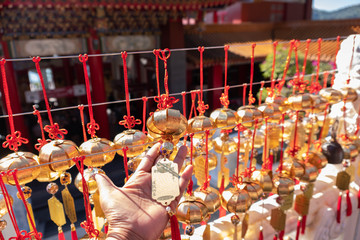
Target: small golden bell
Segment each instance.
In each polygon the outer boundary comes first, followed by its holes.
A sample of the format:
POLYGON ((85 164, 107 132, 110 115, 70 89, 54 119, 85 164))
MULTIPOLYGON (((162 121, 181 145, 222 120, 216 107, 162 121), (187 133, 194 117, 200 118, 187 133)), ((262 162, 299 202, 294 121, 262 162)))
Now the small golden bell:
POLYGON ((310 163, 305 163, 304 166, 304 174, 301 178, 302 181, 307 182, 312 182, 316 181, 317 176, 318 178, 319 173, 318 168, 317 168, 313 165, 310 163))
POLYGON ((221 203, 223 208, 232 213, 245 213, 250 207, 252 203, 252 200, 250 196, 246 190, 239 189, 235 188, 229 188, 222 193, 221 203))
POLYGON ((237 114, 234 110, 227 108, 219 108, 215 110, 210 114, 210 118, 214 121, 214 125, 216 128, 220 128, 224 130, 228 130, 234 128, 237 122, 238 118, 237 114))
POLYGON ((327 102, 328 102, 325 98, 319 95, 310 94, 311 100, 311 104, 313 114, 314 113, 320 113, 325 111, 327 102))
POLYGON ((237 150, 237 144, 233 139, 229 137, 229 135, 225 133, 221 133, 220 136, 216 137, 212 142, 213 143, 214 151, 221 154, 222 153, 225 155, 231 154, 237 150))
POLYGON ((355 89, 354 89, 350 87, 345 87, 341 89, 340 88, 340 92, 341 92, 343 96, 343 100, 345 100, 345 97, 347 102, 353 102, 357 100, 358 96, 358 95, 355 89))
MULTIPOLYGON (((309 152, 308 158, 308 162, 315 166, 317 169, 321 169, 325 167, 326 166, 328 162, 325 156, 320 152, 309 152)), ((303 160, 305 160, 306 154, 307 153, 303 154, 303 160)))
POLYGON ((128 147, 128 150, 126 151, 127 157, 131 158, 140 155, 147 147, 146 143, 148 142, 148 139, 146 135, 142 132, 138 130, 132 129, 128 129, 121 133, 116 135, 114 139, 115 148, 120 149, 116 152, 121 156, 125 155, 124 154, 122 148, 127 147, 128 147))
POLYGON ((260 120, 262 118, 262 114, 255 106, 251 105, 245 105, 247 106, 242 106, 237 109, 238 120, 237 122, 242 124, 244 126, 249 128, 253 126, 256 119, 260 120))
POLYGON ((278 105, 275 103, 267 104, 269 103, 263 103, 265 104, 261 104, 258 108, 261 113, 263 118, 268 118, 268 122, 272 122, 277 123, 279 122, 282 116, 282 112, 280 110, 279 105, 278 105))
MULTIPOLYGON (((84 177, 86 182, 88 186, 89 193, 92 194, 96 192, 98 187, 97 188, 97 183, 94 177, 93 176, 98 173, 105 174, 105 173, 102 169, 96 168, 88 168, 84 170, 84 177)), ((83 192, 82 176, 79 172, 74 181, 74 184, 79 191, 82 192, 83 192)))
POLYGON ((247 181, 245 181, 241 187, 248 192, 248 193, 252 200, 252 202, 256 202, 263 194, 263 190, 259 184, 255 182, 247 181))
POLYGON ((252 173, 251 178, 251 180, 259 184, 265 194, 272 192, 273 188, 272 176, 272 172, 271 170, 265 171, 267 170, 256 170, 252 173))
POLYGON ((188 120, 188 125, 187 129, 188 133, 194 133, 194 138, 200 138, 200 139, 204 137, 206 129, 207 130, 211 130, 213 131, 209 131, 209 137, 211 137, 215 132, 215 130, 213 130, 214 126, 214 121, 210 118, 203 115, 198 115, 200 116, 197 116, 188 120))
POLYGON ((278 105, 281 112, 286 112, 290 107, 290 105, 287 98, 281 95, 276 95, 273 97, 268 97, 265 99, 265 103, 271 104, 274 103, 278 105))
POLYGON ((331 88, 325 88, 320 90, 319 95, 324 98, 331 104, 335 104, 341 101, 343 96, 341 92, 335 89, 331 88))
POLYGON ((290 158, 285 159, 283 165, 283 169, 282 173, 283 173, 291 178, 295 178, 299 179, 304 175, 305 171, 303 163, 302 163, 295 158, 290 157, 290 158))
POLYGON ((176 212, 176 216, 178 220, 179 221, 183 223, 190 224, 198 224, 208 218, 208 209, 202 200, 194 197, 192 196, 184 196, 186 197, 182 197, 177 207, 176 212))
POLYGON ((98 167, 104 166, 106 164, 110 162, 114 159, 115 155, 114 147, 114 143, 104 138, 96 138, 98 137, 90 139, 89 140, 81 144, 79 148, 80 154, 86 156, 84 160, 84 164, 87 166, 98 167))
POLYGON ((208 213, 211 214, 217 211, 221 205, 221 197, 219 193, 215 188, 209 187, 208 188, 203 190, 200 188, 196 189, 194 192, 194 196, 199 199, 201 199, 206 206, 208 210, 208 213))
POLYGON ((274 186, 277 190, 277 194, 281 197, 285 197, 292 193, 294 191, 294 187, 295 183, 294 182, 291 178, 279 175, 275 175, 273 178, 273 184, 274 186))
POLYGON ((290 96, 288 99, 289 103, 293 110, 306 110, 311 108, 312 104, 312 100, 310 94, 306 93, 301 93, 290 96))

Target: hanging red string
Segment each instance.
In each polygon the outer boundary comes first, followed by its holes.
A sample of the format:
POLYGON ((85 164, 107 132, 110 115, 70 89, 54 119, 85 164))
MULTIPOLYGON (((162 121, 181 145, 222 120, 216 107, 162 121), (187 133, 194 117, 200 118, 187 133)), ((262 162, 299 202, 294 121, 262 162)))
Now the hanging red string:
POLYGON ((295 240, 299 240, 301 226, 301 222, 302 218, 301 220, 300 216, 297 222, 296 233, 295 240))
POLYGON ((142 122, 143 122, 142 132, 145 134, 147 133, 146 128, 146 114, 147 104, 148 98, 145 96, 142 97, 143 103, 143 118, 142 122))
POLYGON ((283 112, 282 117, 280 121, 281 121, 280 125, 281 123, 281 140, 280 157, 278 170, 281 174, 283 169, 283 164, 284 148, 283 150, 284 146, 284 129, 285 131, 284 123, 285 119, 285 115, 283 112))
POLYGON ((124 147, 123 149, 122 147, 123 155, 124 165, 124 169, 126 176, 126 181, 128 181, 129 177, 128 168, 127 153, 128 147, 124 147))
MULTIPOLYGON (((310 147, 312 143, 312 138, 313 122, 312 123, 313 119, 310 119, 311 123, 311 125, 308 136, 307 150, 306 152, 305 163, 307 163, 309 159, 309 155, 310 147)), ((311 111, 313 115, 313 111, 314 107, 313 106, 311 110, 311 111)))
POLYGON ((243 84, 243 105, 247 104, 246 103, 246 94, 247 84, 245 84, 247 83, 243 84))
POLYGON ((307 219, 307 215, 305 215, 302 217, 301 224, 301 234, 305 234, 306 225, 307 219))
POLYGON ((159 49, 154 49, 153 52, 154 56, 155 54, 156 64, 155 62, 156 66, 155 68, 156 70, 156 75, 157 87, 157 91, 158 95, 156 96, 160 97, 160 91, 161 93, 160 89, 159 76, 159 59, 158 61, 159 57, 160 51, 159 49))
POLYGON ((286 61, 284 70, 283 75, 281 80, 276 86, 278 92, 280 95, 283 85, 285 84, 285 80, 289 66, 291 59, 292 50, 294 46, 295 40, 291 40, 290 43, 288 55, 286 59, 286 61))
POLYGON ((351 216, 352 214, 352 205, 350 197, 350 193, 349 190, 346 190, 346 204, 347 202, 346 216, 351 216))
POLYGON ((210 174, 209 176, 208 161, 208 156, 209 152, 208 145, 208 140, 210 131, 208 130, 206 130, 205 133, 205 150, 206 154, 205 165, 204 172, 205 170, 205 181, 202 187, 201 186, 201 190, 206 190, 209 186, 211 178, 210 174))
POLYGON ((319 134, 319 138, 315 143, 315 148, 317 151, 321 151, 321 144, 322 144, 321 140, 323 136, 323 130, 326 122, 328 111, 329 105, 331 104, 327 103, 326 104, 324 112, 324 117, 323 124, 320 130, 319 134))
POLYGON ((355 49, 355 45, 356 35, 354 35, 353 39, 352 54, 350 60, 349 68, 348 71, 348 75, 347 84, 349 84, 350 80, 351 75, 350 77, 350 75, 352 68, 354 53, 355 49))
POLYGON ((81 53, 79 56, 79 60, 82 64, 83 65, 83 69, 86 87, 86 92, 88 104, 89 114, 90 121, 87 125, 87 131, 93 139, 93 137, 96 137, 96 131, 99 130, 99 126, 95 121, 93 115, 92 103, 91 96, 89 79, 87 69, 86 63, 88 59, 88 55, 86 54, 82 55, 81 53))
POLYGON ((209 107, 209 106, 207 103, 205 106, 203 99, 203 57, 204 47, 202 46, 197 48, 200 53, 200 92, 199 96, 198 105, 197 109, 199 113, 199 115, 203 115, 205 112, 209 107))
POLYGON ((311 39, 307 39, 306 44, 305 52, 304 56, 304 60, 302 70, 302 78, 304 78, 305 74, 305 72, 307 64, 307 58, 309 50, 309 46, 311 41, 311 39))
POLYGON ((78 157, 74 157, 72 160, 74 161, 77 168, 82 177, 83 196, 84 202, 85 212, 86 216, 86 220, 79 225, 86 231, 86 232, 90 238, 97 238, 99 234, 99 230, 95 229, 94 224, 92 217, 91 207, 89 197, 89 192, 87 183, 84 176, 84 162, 85 156, 82 156, 78 157))
POLYGON ((7 83, 5 65, 6 61, 3 57, 0 61, 1 72, 2 76, 3 84, 3 88, 4 92, 3 93, 5 97, 7 111, 9 118, 9 123, 11 134, 7 135, 5 140, 2 145, 4 149, 5 148, 9 147, 9 149, 13 151, 17 151, 19 146, 23 144, 27 144, 28 140, 25 138, 21 137, 21 132, 19 131, 15 131, 15 129, 12 110, 10 100, 8 87, 7 83))
POLYGON ((255 102, 255 98, 253 96, 252 89, 254 73, 254 50, 256 46, 256 45, 254 42, 251 47, 252 48, 251 51, 251 65, 250 80, 250 84, 249 95, 248 99, 249 105, 251 105, 255 102))
POLYGON ((251 178, 252 173, 257 169, 255 168, 257 167, 253 166, 253 161, 255 146, 255 139, 257 128, 258 123, 258 119, 255 119, 254 126, 254 128, 252 138, 252 142, 250 158, 250 162, 249 166, 246 173, 246 170, 244 176, 250 178, 251 178))
MULTIPOLYGON (((337 66, 336 61, 338 52, 340 48, 340 36, 337 36, 336 43, 337 43, 336 52, 334 59, 334 69, 337 69, 337 66)), ((331 81, 331 86, 333 85, 335 77, 335 72, 334 70, 331 81)))
POLYGON ((320 37, 317 42, 318 42, 317 58, 317 62, 316 77, 315 82, 314 80, 309 88, 309 92, 311 93, 315 93, 316 94, 321 90, 321 86, 319 82, 319 77, 320 65, 321 47, 322 40, 320 37))
POLYGON ((290 147, 289 154, 290 156, 295 157, 299 149, 299 146, 297 146, 298 130, 298 124, 299 114, 299 110, 297 110, 296 113, 295 118, 296 116, 294 128, 294 133, 293 146, 290 147))
POLYGON ((82 104, 81 103, 78 107, 78 108, 80 112, 81 122, 82 125, 83 137, 85 143, 87 140, 87 136, 85 127, 84 114, 84 105, 82 104))
POLYGON ((125 94, 126 101, 126 105, 127 115, 124 115, 123 120, 118 123, 128 129, 132 129, 136 124, 141 124, 141 120, 137 119, 136 120, 134 116, 131 116, 130 111, 129 91, 128 82, 127 65, 126 60, 127 56, 127 52, 126 51, 122 52, 121 53, 121 54, 123 61, 124 82, 125 94))
MULTIPOLYGON (((190 136, 190 164, 193 165, 193 139, 194 133, 192 133, 188 136, 190 136)), ((190 179, 187 190, 187 195, 188 193, 191 197, 193 194, 193 182, 191 177, 190 179)))
POLYGON ((268 152, 268 117, 266 117, 265 120, 265 130, 264 139, 263 156, 264 156, 263 159, 263 163, 262 168, 265 169, 271 169, 269 165, 269 160, 267 156, 268 152))
POLYGON ((187 119, 191 119, 192 118, 192 114, 194 114, 194 116, 197 116, 196 108, 195 106, 195 102, 196 98, 197 90, 193 90, 190 92, 191 96, 191 107, 189 115, 189 118, 187 119))
POLYGON ((188 115, 186 113, 186 93, 184 90, 182 93, 181 91, 182 99, 183 113, 184 116, 188 115))
POLYGON ((342 196, 342 192, 340 192, 338 197, 337 208, 336 215, 336 219, 337 223, 340 223, 341 221, 341 210, 342 196))
POLYGON ((34 108, 33 115, 37 116, 37 122, 39 123, 41 134, 42 137, 37 139, 38 144, 37 142, 35 145, 35 149, 39 151, 42 147, 43 146, 49 142, 51 141, 45 138, 45 136, 43 126, 42 119, 40 113, 36 108, 34 104, 33 106, 33 110, 34 108))
POLYGON ((326 71, 325 73, 324 71, 323 78, 323 88, 326 88, 327 86, 327 81, 329 74, 330 73, 326 71))
POLYGON ((261 105, 262 100, 263 90, 265 82, 263 81, 261 81, 261 86, 259 96, 258 105, 261 105))
POLYGON ((276 40, 273 44, 273 55, 272 70, 270 79, 271 83, 271 88, 270 92, 268 89, 268 95, 271 97, 275 96, 274 95, 275 80, 274 77, 275 68, 276 58, 276 51, 278 43, 276 40))
POLYGON ((229 86, 227 84, 228 66, 228 55, 229 45, 225 45, 224 47, 225 57, 225 62, 224 66, 225 70, 224 85, 224 91, 221 96, 220 99, 221 104, 225 107, 223 108, 228 108, 230 102, 229 101, 228 94, 229 86))

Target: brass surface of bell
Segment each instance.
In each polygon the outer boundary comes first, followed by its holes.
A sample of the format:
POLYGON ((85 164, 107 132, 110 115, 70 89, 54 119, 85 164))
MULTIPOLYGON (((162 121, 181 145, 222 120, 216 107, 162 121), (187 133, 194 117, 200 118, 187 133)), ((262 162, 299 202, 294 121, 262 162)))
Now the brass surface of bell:
POLYGON ((257 130, 255 134, 254 145, 255 148, 260 148, 264 146, 264 141, 265 137, 263 132, 258 130, 257 130))
POLYGON ((129 170, 133 172, 135 172, 141 161, 146 155, 147 152, 146 151, 137 156, 132 158, 129 158, 127 164, 129 170))
MULTIPOLYGON (((251 147, 251 141, 249 141, 248 137, 243 136, 245 135, 240 135, 240 152, 244 153, 245 151, 246 143, 248 143, 248 147, 251 147)), ((233 136, 233 140, 237 145, 238 143, 238 138, 236 135, 234 138, 233 136)))
POLYGON ((292 109, 297 110, 305 110, 310 109, 312 104, 312 100, 310 94, 306 93, 300 93, 290 96, 288 99, 289 103, 292 109))
POLYGON ((358 149, 356 145, 350 142, 349 142, 345 144, 342 144, 342 146, 344 153, 344 159, 352 159, 356 158, 359 154, 359 153, 358 149))
POLYGON ((343 96, 341 92, 338 90, 331 88, 325 88, 320 90, 319 95, 324 98, 331 104, 335 104, 341 101, 343 96))
MULTIPOLYGON (((23 185, 32 181, 40 174, 41 168, 39 165, 39 160, 38 156, 32 153, 28 152, 15 152, 8 155, 0 160, 0 171, 5 171, 13 169, 17 169, 17 176, 19 184, 23 185), (32 167, 31 169, 26 167, 32 167), (28 169, 23 169, 23 168, 27 168, 28 169)), ((3 178, 4 183, 12 185, 16 185, 13 177, 14 176, 5 174, 3 178)))
POLYGON ((201 190, 201 187, 200 187, 194 191, 194 196, 197 198, 201 199, 206 206, 208 210, 208 213, 211 214, 217 211, 221 205, 221 197, 219 193, 215 188, 209 187, 205 190, 201 190))
POLYGON ((229 188, 222 193, 221 203, 223 208, 232 213, 245 213, 250 207, 252 203, 252 200, 250 196, 246 190, 239 189, 235 188, 229 188))
POLYGON ((285 159, 283 165, 283 169, 282 173, 286 174, 287 175, 291 178, 295 178, 299 179, 304 175, 305 171, 303 163, 302 163, 295 158, 290 157, 290 158, 285 159))
POLYGON ((319 113, 323 112, 326 108, 326 105, 328 101, 323 97, 319 95, 312 94, 310 95, 311 99, 311 104, 313 114, 314 113, 319 113))
POLYGON ((279 107, 280 106, 275 103, 263 103, 265 104, 261 104, 258 108, 261 113, 263 118, 268 118, 268 122, 278 123, 280 120, 282 116, 282 112, 280 111, 279 107))
POLYGON ((148 138, 144 133, 138 130, 134 129, 128 129, 121 133, 116 135, 114 139, 115 148, 119 150, 117 152, 120 156, 124 156, 122 148, 127 147, 128 147, 128 150, 126 151, 127 157, 131 158, 139 155, 143 152, 144 152, 147 147, 146 143, 147 143, 149 139, 148 138))
MULTIPOLYGON (((209 171, 215 169, 217 165, 217 156, 213 153, 209 152, 208 155, 208 167, 209 171)), ((204 167, 206 159, 206 153, 203 153, 194 158, 193 163, 194 167, 200 167, 200 165, 204 167)))
MULTIPOLYGON (((0 193, 0 218, 4 216, 4 215, 8 213, 6 202, 2 193, 0 193)), ((13 199, 9 194, 10 203, 12 206, 13 202, 13 199)))
POLYGON ((318 168, 310 163, 305 163, 304 166, 305 171, 303 176, 301 178, 302 181, 307 182, 312 182, 316 181, 317 176, 318 178, 319 173, 318 168))
POLYGON ((237 143, 231 138, 230 138, 228 134, 222 133, 212 141, 213 145, 214 151, 221 154, 222 153, 225 155, 231 154, 237 150, 237 143))
MULTIPOLYGON (((321 169, 325 167, 326 166, 328 162, 325 156, 320 152, 309 152, 308 158, 309 156, 308 162, 315 166, 317 169, 321 169)), ((303 154, 303 158, 305 161, 306 154, 303 154)))
POLYGON ((305 133, 308 134, 309 134, 311 130, 312 135, 312 139, 314 139, 315 135, 319 132, 319 127, 318 122, 316 117, 311 118, 309 117, 305 117, 302 122, 302 126, 303 125, 305 129, 305 133))
MULTIPOLYGON (((268 137, 268 142, 267 140, 268 148, 270 149, 274 149, 279 147, 280 146, 281 128, 278 124, 274 123, 268 123, 268 127, 267 131, 268 137)), ((264 135, 264 132, 263 133, 264 135)))
MULTIPOLYGON (((22 186, 21 188, 21 192, 22 192, 24 197, 26 200, 30 198, 32 194, 32 189, 30 187, 26 186, 22 186)), ((16 193, 17 198, 21 200, 21 196, 19 192, 16 193)))
MULTIPOLYGON (((173 151, 170 156, 169 159, 173 161, 175 158, 177 154, 180 147, 184 145, 184 143, 183 141, 179 141, 175 146, 173 151)), ((186 141, 185 145, 187 148, 187 153, 186 158, 189 158, 191 154, 191 145, 190 141, 186 141)), ((197 152, 194 145, 195 145, 194 142, 195 139, 193 139, 193 158, 197 156, 197 152)))
POLYGON ((202 200, 194 197, 187 196, 182 198, 181 199, 177 207, 176 214, 176 216, 180 222, 188 224, 198 224, 202 221, 208 218, 208 209, 202 200))
MULTIPOLYGON (((75 143, 69 140, 54 140, 49 143, 45 144, 41 149, 39 153, 39 160, 40 164, 48 163, 52 163, 48 167, 53 171, 58 172, 62 172, 67 170, 71 168, 75 164, 72 160, 72 158, 81 155, 75 143), (57 162, 53 163, 52 162, 57 162)), ((46 166, 42 167, 41 171, 48 171, 46 166)))
POLYGON ((289 109, 290 105, 287 98, 281 95, 276 95, 273 97, 268 97, 265 99, 265 103, 271 104, 274 103, 278 105, 281 112, 285 112, 289 109))
MULTIPOLYGON (((206 148, 205 139, 193 139, 193 146, 194 150, 193 151, 193 155, 196 154, 207 151, 206 150, 206 148)), ((213 149, 213 143, 211 139, 209 139, 208 142, 207 146, 208 150, 209 151, 213 149)), ((188 146, 188 151, 190 151, 190 146, 188 146)), ((190 152, 189 153, 190 155, 190 152)))
POLYGON ((97 137, 88 140, 80 145, 79 150, 81 154, 82 155, 86 156, 84 160, 84 164, 87 166, 98 167, 104 166, 106 164, 110 162, 114 159, 116 152, 112 150, 114 150, 114 143, 104 138, 97 138, 97 137))
MULTIPOLYGON (((90 194, 94 194, 97 190, 97 183, 94 177, 93 178, 94 174, 98 173, 105 174, 104 171, 98 168, 91 168, 93 169, 88 168, 84 170, 84 177, 87 184, 88 188, 90 194)), ((79 172, 74 180, 74 184, 79 191, 82 192, 83 192, 82 176, 79 172)))
POLYGON ((240 123, 244 126, 249 128, 253 126, 256 119, 260 120, 262 118, 262 114, 255 106, 251 105, 245 105, 247 106, 242 106, 237 109, 238 121, 238 123, 240 123))
POLYGON ((215 133, 214 126, 214 121, 210 118, 203 115, 198 115, 200 116, 197 116, 188 120, 188 124, 187 131, 189 133, 194 133, 193 137, 196 138, 204 138, 206 129, 207 130, 212 130, 210 131, 209 132, 209 138, 215 133))
POLYGON ((341 92, 343 96, 343 100, 345 100, 345 97, 347 102, 353 102, 357 100, 358 96, 356 90, 350 87, 345 87, 341 89, 340 88, 340 92, 341 92))
POLYGON ((273 188, 273 184, 271 176, 272 176, 272 174, 271 170, 267 171, 263 170, 256 170, 252 173, 251 180, 254 182, 260 185, 260 186, 265 194, 272 192, 273 188))
POLYGON ((263 194, 263 190, 260 185, 256 182, 247 181, 243 183, 243 189, 247 191, 252 200, 252 202, 256 202, 263 194))
POLYGON ((184 135, 187 128, 187 120, 178 110, 172 109, 166 109, 162 110, 154 111, 153 115, 148 118, 146 123, 149 135, 155 139, 162 138, 166 140, 173 140, 173 142, 177 141, 184 135))
POLYGON ((61 173, 59 172, 53 171, 48 167, 50 166, 42 166, 41 170, 37 178, 35 179, 38 180, 40 182, 50 182, 54 181, 59 178, 59 177, 61 173))
POLYGON ((220 128, 224 130, 228 130, 234 128, 237 122, 238 118, 237 114, 234 110, 227 108, 219 108, 215 110, 210 114, 210 117, 214 122, 216 128, 220 128))
POLYGON ((295 183, 294 182, 291 178, 283 176, 275 175, 273 178, 273 184, 274 186, 277 190, 277 194, 282 197, 285 197, 290 194, 294 191, 294 187, 295 183))

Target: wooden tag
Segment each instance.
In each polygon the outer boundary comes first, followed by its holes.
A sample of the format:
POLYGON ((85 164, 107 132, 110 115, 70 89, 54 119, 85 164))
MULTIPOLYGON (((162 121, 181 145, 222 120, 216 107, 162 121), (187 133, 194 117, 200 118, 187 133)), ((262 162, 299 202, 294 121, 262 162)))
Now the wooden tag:
POLYGON ((350 165, 350 166, 345 169, 345 170, 350 176, 350 182, 353 182, 355 179, 355 168, 353 164, 350 165))
POLYGON ((229 182, 229 170, 226 166, 225 168, 225 162, 226 158, 224 157, 221 158, 220 167, 220 171, 218 173, 218 188, 220 188, 222 183, 222 179, 224 176, 224 189, 228 186, 229 182))
POLYGON ((178 170, 178 165, 175 163, 161 156, 159 161, 152 168, 152 198, 164 206, 168 206, 180 193, 179 187, 178 170))
POLYGON ((54 196, 49 199, 48 200, 48 204, 50 216, 51 220, 58 226, 62 226, 66 224, 65 214, 64 211, 63 204, 54 196))
POLYGON ((349 189, 350 179, 351 178, 349 174, 345 171, 342 171, 338 173, 336 179, 336 185, 340 191, 341 190, 344 191, 349 189))
POLYGON ((294 197, 294 192, 292 192, 292 193, 282 199, 284 200, 280 207, 281 210, 285 211, 291 209, 293 205, 294 197))
POLYGON ((194 174, 197 180, 197 185, 202 186, 204 184, 205 180, 205 158, 201 157, 197 157, 196 159, 195 157, 195 163, 194 174))
POLYGON ((28 208, 29 214, 28 214, 27 215, 27 220, 28 220, 30 232, 31 231, 35 230, 32 228, 32 224, 30 224, 30 220, 29 215, 30 215, 31 218, 33 223, 34 223, 34 224, 36 228, 36 224, 33 212, 32 205, 28 202, 26 202, 28 208))
POLYGON ((283 231, 285 228, 286 219, 286 215, 284 211, 279 208, 273 208, 271 212, 271 216, 270 223, 273 228, 278 232, 283 231))
POLYGON ((311 199, 313 194, 314 186, 314 184, 312 183, 308 183, 305 187, 305 188, 303 192, 304 196, 308 199, 311 199))
POLYGON ((66 215, 69 219, 71 223, 75 223, 77 220, 76 212, 74 202, 74 200, 69 191, 67 187, 65 187, 65 189, 61 191, 62 197, 62 198, 66 215))
POLYGON ((304 216, 308 214, 310 202, 310 199, 309 199, 302 194, 300 194, 296 196, 294 205, 294 209, 299 215, 304 216))
POLYGON ((245 213, 245 215, 242 221, 242 230, 241 235, 242 239, 244 239, 248 229, 249 223, 248 225, 249 217, 248 213, 245 213))

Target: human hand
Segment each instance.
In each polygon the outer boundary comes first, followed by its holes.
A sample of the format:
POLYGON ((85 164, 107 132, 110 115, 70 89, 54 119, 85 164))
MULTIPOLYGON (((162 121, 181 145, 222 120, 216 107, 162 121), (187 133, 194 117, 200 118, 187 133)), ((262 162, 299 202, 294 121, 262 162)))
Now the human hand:
MULTIPOLYGON (((167 213, 166 208, 151 198, 151 169, 159 155, 160 144, 158 142, 150 149, 142 160, 137 169, 122 188, 116 187, 113 183, 107 176, 100 174, 96 174, 95 176, 100 194, 100 201, 101 207, 109 224, 107 239, 158 239, 169 220, 169 216, 167 213)), ((172 211, 175 211, 178 203, 192 175, 192 165, 186 167, 179 180, 180 194, 170 205, 172 211)), ((187 152, 186 146, 182 146, 179 150, 174 162, 178 164, 178 169, 180 170, 187 152)))

